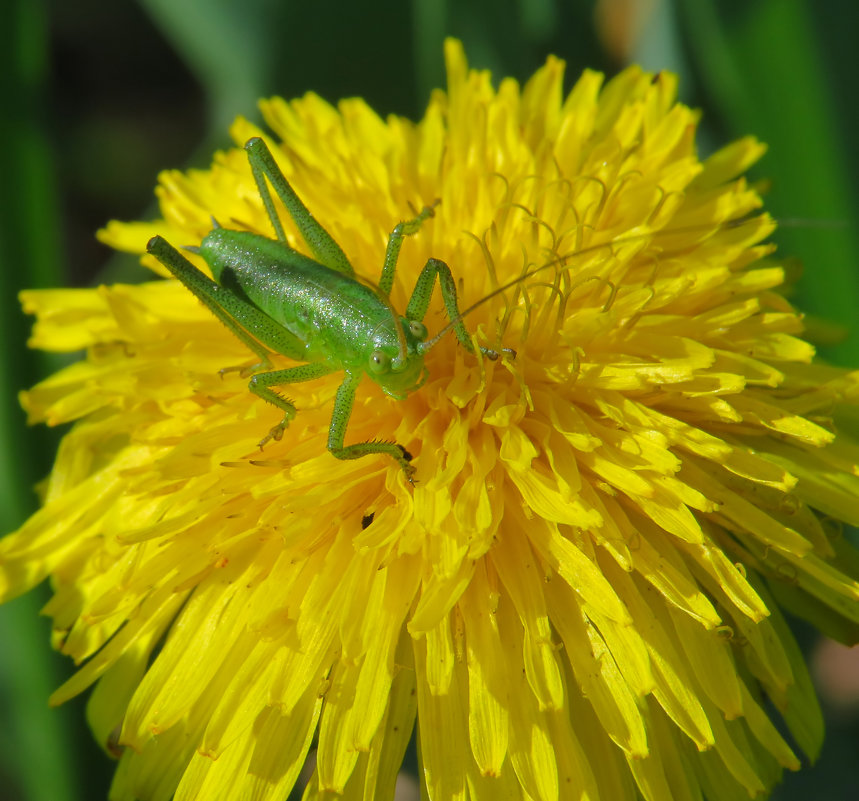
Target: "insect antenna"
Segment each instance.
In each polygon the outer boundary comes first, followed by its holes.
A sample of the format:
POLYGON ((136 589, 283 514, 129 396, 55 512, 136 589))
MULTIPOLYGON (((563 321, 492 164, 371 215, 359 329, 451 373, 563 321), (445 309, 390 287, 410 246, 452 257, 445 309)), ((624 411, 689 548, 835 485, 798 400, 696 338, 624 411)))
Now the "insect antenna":
MULTIPOLYGON (((656 238, 661 234, 667 235, 679 235, 707 231, 716 232, 740 227, 756 221, 765 224, 773 220, 767 213, 751 213, 722 223, 715 227, 707 225, 689 225, 632 235, 580 248, 558 256, 538 266, 523 272, 513 279, 493 289, 477 301, 460 312, 457 318, 453 319, 431 338, 424 343, 423 352, 427 353, 465 318, 492 299, 521 284, 526 280, 552 267, 569 268, 568 262, 576 257, 595 253, 604 249, 612 251, 619 246, 656 238)), ((604 282, 610 289, 610 296, 603 308, 607 310, 611 305, 618 290, 617 286, 607 279, 596 276, 590 276, 574 286, 579 286, 588 281, 604 282)))

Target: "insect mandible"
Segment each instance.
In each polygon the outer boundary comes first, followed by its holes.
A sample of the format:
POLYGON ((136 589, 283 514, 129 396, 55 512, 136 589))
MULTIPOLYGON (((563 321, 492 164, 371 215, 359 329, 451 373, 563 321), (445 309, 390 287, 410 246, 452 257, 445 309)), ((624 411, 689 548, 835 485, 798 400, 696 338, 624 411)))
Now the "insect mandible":
MULTIPOLYGON (((357 387, 365 373, 388 395, 400 400, 423 385, 428 376, 423 356, 437 339, 427 343, 428 332, 423 322, 437 277, 451 327, 464 349, 475 352, 457 305, 456 285, 448 265, 431 257, 421 271, 403 316, 397 313, 389 300, 403 238, 418 232, 423 222, 433 215, 432 207, 426 207, 414 218, 395 226, 388 239, 381 276, 376 287, 360 281, 342 249, 306 208, 281 171, 263 140, 254 136, 245 146, 254 179, 277 238, 215 226, 193 250, 206 261, 215 280, 210 279, 161 236, 152 237, 146 248, 257 356, 258 362, 242 368, 224 368, 250 375, 249 390, 283 411, 283 418, 259 443, 260 448, 270 440, 280 440, 297 410, 294 404, 272 387, 307 381, 340 371, 345 376, 337 391, 328 434, 327 448, 337 459, 350 460, 373 454, 387 454, 399 464, 410 482, 414 473, 411 454, 397 442, 368 441, 345 445, 344 441, 357 387), (314 258, 303 255, 289 246, 270 193, 267 180, 281 200, 314 258), (304 364, 276 370, 270 358, 274 352, 304 364)), ((498 352, 480 348, 488 358, 498 358, 498 352)))

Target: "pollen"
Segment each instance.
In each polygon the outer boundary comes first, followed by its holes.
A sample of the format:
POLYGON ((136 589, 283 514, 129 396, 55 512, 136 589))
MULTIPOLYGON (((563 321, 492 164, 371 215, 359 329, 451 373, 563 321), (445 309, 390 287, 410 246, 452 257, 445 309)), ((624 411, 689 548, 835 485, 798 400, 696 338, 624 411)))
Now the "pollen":
MULTIPOLYGON (((166 275, 144 246, 156 234, 173 243, 199 243, 217 218, 230 227, 275 236, 241 145, 262 136, 290 184, 367 282, 378 283, 394 225, 437 203, 417 233, 404 240, 389 302, 402 311, 427 260, 443 260, 453 275, 473 353, 450 332, 451 320, 437 294, 427 312, 426 382, 399 401, 365 380, 356 393, 346 442, 396 441, 412 455, 415 483, 385 454, 338 461, 325 448, 341 373, 288 386, 298 412, 279 441, 256 446, 281 413, 251 392, 235 366, 249 364, 254 355, 178 282, 23 293, 24 309, 37 317, 31 345, 46 350, 88 349, 88 356, 23 394, 31 423, 75 423, 63 440, 38 513, 0 544, 0 597, 12 598, 50 576, 56 646, 82 666, 51 698, 58 704, 93 686, 88 715, 97 740, 120 754, 113 799, 284 799, 314 751, 309 797, 391 798, 406 747, 417 729, 424 786, 433 799, 735 798, 759 796, 821 747, 822 719, 806 668, 780 609, 786 609, 842 641, 856 642, 859 620, 857 553, 839 531, 859 522, 859 446, 838 426, 859 400, 859 374, 816 363, 799 315, 784 295, 785 272, 767 239, 775 227, 743 173, 765 150, 747 137, 701 161, 694 142, 698 114, 676 102, 676 78, 631 67, 609 82, 588 71, 564 94, 564 63, 552 57, 525 85, 469 68, 459 42, 446 42, 448 87, 434 92, 420 122, 380 117, 360 98, 330 105, 317 96, 261 102, 266 131, 240 118, 230 131, 237 147, 216 155, 210 170, 162 173, 157 190, 162 218, 146 223, 109 223, 99 237, 166 275)), ((309 252, 285 209, 275 201, 289 246, 309 252)), ((294 364, 275 353, 276 370, 294 364)))

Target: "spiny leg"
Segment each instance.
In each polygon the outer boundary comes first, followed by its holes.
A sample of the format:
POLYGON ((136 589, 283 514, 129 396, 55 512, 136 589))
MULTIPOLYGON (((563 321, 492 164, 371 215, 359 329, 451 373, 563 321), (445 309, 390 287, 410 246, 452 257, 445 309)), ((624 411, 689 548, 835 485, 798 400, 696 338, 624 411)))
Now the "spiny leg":
POLYGON ((258 308, 229 289, 218 284, 198 269, 177 250, 160 236, 155 236, 147 243, 147 251, 154 256, 222 322, 228 329, 256 355, 258 361, 248 364, 224 368, 219 371, 222 376, 226 373, 236 371, 245 377, 261 370, 271 370, 270 356, 273 351, 297 360, 303 359, 306 347, 304 343, 258 308), (268 345, 263 345, 257 336, 268 345))
POLYGON ((259 358, 259 368, 271 368, 270 352, 248 333, 242 326, 246 319, 262 314, 258 309, 216 283, 193 265, 161 236, 154 236, 148 242, 146 251, 156 258, 186 287, 240 340, 259 358))
POLYGON ((344 446, 345 433, 352 411, 356 388, 361 380, 361 374, 355 375, 347 372, 344 380, 339 387, 336 396, 329 430, 328 449, 337 459, 350 460, 373 454, 388 454, 402 467, 408 481, 411 482, 415 469, 410 463, 412 456, 404 447, 394 442, 363 442, 344 446))
POLYGON ((404 236, 414 235, 419 231, 423 222, 434 215, 433 207, 440 201, 436 201, 432 206, 427 206, 412 220, 401 222, 395 226, 388 239, 385 258, 382 272, 379 282, 379 288, 384 295, 388 296, 393 286, 396 268, 404 236))
MULTIPOLYGON (((437 276, 443 300, 447 313, 460 344, 468 351, 474 353, 474 348, 458 307, 456 285, 450 269, 446 263, 438 259, 430 258, 419 275, 405 313, 406 320, 422 321, 429 305, 437 276)), ((481 352, 490 359, 498 359, 497 351, 481 347, 481 352)))
POLYGON ((264 141, 258 137, 253 137, 246 142, 245 147, 253 175, 259 192, 278 239, 282 242, 286 241, 285 233, 277 214, 265 179, 268 178, 313 255, 323 265, 347 275, 354 275, 354 270, 338 244, 315 218, 297 195, 280 169, 264 141))
POLYGON ((280 370, 257 374, 250 379, 249 386, 250 391, 279 408, 285 413, 280 423, 273 427, 269 432, 259 443, 260 448, 273 439, 278 442, 298 410, 291 401, 274 391, 270 387, 291 383, 298 383, 315 379, 333 372, 335 368, 323 362, 315 362, 280 370))

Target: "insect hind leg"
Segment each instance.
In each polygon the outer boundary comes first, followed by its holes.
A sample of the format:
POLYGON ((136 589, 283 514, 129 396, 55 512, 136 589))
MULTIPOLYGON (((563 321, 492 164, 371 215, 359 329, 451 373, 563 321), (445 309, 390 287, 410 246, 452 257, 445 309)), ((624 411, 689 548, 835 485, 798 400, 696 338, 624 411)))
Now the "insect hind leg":
POLYGON ((250 166, 261 198, 278 240, 285 243, 286 237, 282 224, 277 215, 266 181, 268 179, 316 260, 328 267, 346 275, 354 275, 354 270, 341 248, 322 225, 317 221, 298 196, 280 169, 264 141, 258 137, 252 137, 245 144, 250 166))

